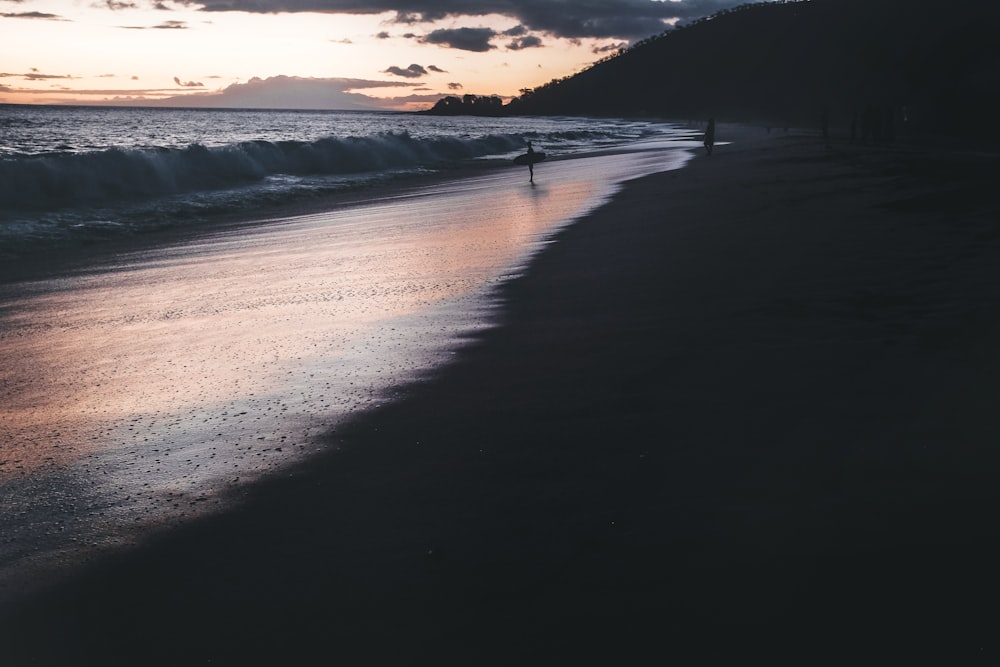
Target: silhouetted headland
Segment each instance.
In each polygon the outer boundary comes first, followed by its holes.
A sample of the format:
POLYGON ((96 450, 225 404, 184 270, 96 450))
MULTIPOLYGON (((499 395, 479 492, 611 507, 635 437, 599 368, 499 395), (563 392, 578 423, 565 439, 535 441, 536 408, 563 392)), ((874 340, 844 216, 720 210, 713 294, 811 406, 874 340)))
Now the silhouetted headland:
MULTIPOLYGON (((973 136, 977 139, 996 139, 997 129, 974 121, 991 106, 993 72, 1000 70, 1000 44, 994 34, 1000 10, 996 3, 959 0, 934 10, 905 0, 813 0, 797 2, 768 2, 743 5, 667 31, 620 50, 579 73, 528 89, 501 108, 507 115, 656 115, 677 119, 704 119, 715 115, 719 120, 819 127, 824 108, 830 127, 848 128, 854 118, 866 117, 869 141, 890 138, 883 131, 973 136)), ((461 113, 478 111, 478 105, 440 101, 429 113, 461 113)))
POLYGON ((486 96, 467 94, 461 97, 455 96, 448 96, 441 99, 430 109, 422 113, 447 116, 452 115, 495 116, 501 116, 505 114, 501 98, 497 96, 486 96))

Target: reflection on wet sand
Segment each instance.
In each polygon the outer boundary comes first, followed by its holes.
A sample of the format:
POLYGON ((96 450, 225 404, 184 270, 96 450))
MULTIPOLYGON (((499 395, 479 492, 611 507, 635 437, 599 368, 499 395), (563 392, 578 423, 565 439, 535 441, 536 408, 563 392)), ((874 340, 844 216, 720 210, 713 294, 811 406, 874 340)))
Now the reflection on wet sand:
POLYGON ((177 246, 120 257, 119 263, 70 277, 0 288, 2 382, 0 386, 0 506, 21 554, 41 530, 77 536, 88 531, 115 533, 120 527, 157 522, 217 507, 225 490, 300 457, 316 446, 309 436, 327 430, 443 360, 460 335, 484 324, 486 295, 493 284, 525 258, 538 238, 600 202, 610 191, 609 169, 635 170, 637 162, 627 155, 594 163, 580 159, 548 172, 533 189, 509 171, 434 186, 360 207, 278 221, 177 246), (27 528, 16 517, 50 504, 27 528), (85 518, 59 510, 68 504, 91 509, 85 518), (66 486, 78 489, 67 501, 66 486))

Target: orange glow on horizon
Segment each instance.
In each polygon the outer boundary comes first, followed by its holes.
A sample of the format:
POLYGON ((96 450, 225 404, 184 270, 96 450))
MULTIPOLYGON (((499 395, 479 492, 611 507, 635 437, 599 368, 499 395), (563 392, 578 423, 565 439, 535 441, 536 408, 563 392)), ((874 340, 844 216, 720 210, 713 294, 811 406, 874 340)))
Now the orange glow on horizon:
POLYGON ((597 60, 609 40, 568 40, 542 35, 540 48, 512 48, 501 34, 517 24, 504 16, 467 17, 431 24, 403 25, 392 22, 393 14, 355 15, 309 13, 255 14, 240 12, 203 12, 189 5, 170 5, 171 11, 142 8, 111 11, 105 7, 62 0, 36 0, 29 14, 48 18, 27 18, 27 12, 8 11, 0 15, 4 38, 0 44, 0 103, 45 104, 158 104, 190 97, 190 106, 253 106, 247 102, 227 104, 214 100, 232 86, 284 76, 319 81, 355 80, 358 86, 331 84, 330 108, 347 108, 338 96, 347 93, 364 96, 353 100, 376 107, 411 110, 427 108, 445 95, 498 95, 507 100, 526 89, 577 72, 597 60), (426 43, 419 36, 437 29, 473 25, 496 34, 485 51, 464 50, 426 43))

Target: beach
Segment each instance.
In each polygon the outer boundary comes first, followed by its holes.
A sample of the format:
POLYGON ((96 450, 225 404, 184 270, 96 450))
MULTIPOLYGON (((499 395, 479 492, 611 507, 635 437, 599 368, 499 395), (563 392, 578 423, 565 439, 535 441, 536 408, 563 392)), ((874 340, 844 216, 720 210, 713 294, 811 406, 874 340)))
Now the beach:
POLYGON ((1000 374, 1000 234, 989 174, 996 157, 982 150, 863 146, 743 128, 741 139, 677 169, 629 181, 611 199, 553 236, 515 278, 500 285, 495 322, 473 330, 448 363, 394 388, 394 396, 345 419, 323 436, 328 448, 241 489, 228 507, 91 562, 0 607, 0 656, 4 664, 304 664, 315 658, 348 664, 562 664, 578 662, 725 664, 748 659, 800 664, 995 663, 998 579, 996 379, 1000 374))

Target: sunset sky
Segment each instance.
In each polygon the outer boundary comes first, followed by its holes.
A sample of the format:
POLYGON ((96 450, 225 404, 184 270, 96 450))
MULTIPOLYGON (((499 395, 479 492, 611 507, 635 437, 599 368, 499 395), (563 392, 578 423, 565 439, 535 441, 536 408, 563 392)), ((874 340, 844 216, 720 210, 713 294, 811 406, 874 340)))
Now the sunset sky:
POLYGON ((356 109, 370 108, 423 109, 447 94, 516 96, 519 90, 574 73, 620 47, 661 32, 677 20, 688 21, 744 2, 727 0, 347 0, 0 0, 0 103, 93 104, 119 103, 212 106, 356 109))

